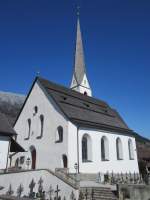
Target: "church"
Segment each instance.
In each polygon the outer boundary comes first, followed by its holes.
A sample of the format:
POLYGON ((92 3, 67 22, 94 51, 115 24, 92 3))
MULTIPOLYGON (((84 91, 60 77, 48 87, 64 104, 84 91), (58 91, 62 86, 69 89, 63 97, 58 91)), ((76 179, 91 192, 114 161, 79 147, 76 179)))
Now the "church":
POLYGON ((25 150, 25 152, 20 152, 13 155, 9 166, 15 166, 25 170, 28 169, 49 169, 53 171, 58 170, 63 170, 70 174, 75 173, 91 174, 112 172, 117 173, 139 173, 135 135, 134 131, 129 128, 117 111, 112 108, 105 102, 92 97, 92 90, 86 71, 81 31, 79 18, 78 17, 77 26, 77 30, 76 45, 74 63, 74 71, 71 84, 69 88, 56 84, 41 77, 36 77, 27 96, 25 101, 15 122, 14 129, 18 134, 16 140, 25 150))

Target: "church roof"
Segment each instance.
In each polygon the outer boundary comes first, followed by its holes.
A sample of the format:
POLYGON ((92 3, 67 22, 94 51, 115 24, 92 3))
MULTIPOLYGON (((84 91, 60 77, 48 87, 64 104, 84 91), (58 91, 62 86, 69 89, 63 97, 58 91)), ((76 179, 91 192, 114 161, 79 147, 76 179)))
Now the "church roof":
POLYGON ((80 93, 67 88, 63 86, 58 85, 42 78, 38 77, 37 79, 44 88, 49 96, 52 97, 61 110, 70 121, 78 125, 85 127, 89 127, 98 128, 106 130, 116 131, 121 133, 128 134, 133 132, 134 131, 130 130, 126 124, 116 110, 112 109, 106 102, 96 99, 92 97, 86 96, 80 93))
POLYGON ((16 135, 16 133, 8 121, 4 114, 0 113, 0 135, 5 136, 11 136, 16 135))

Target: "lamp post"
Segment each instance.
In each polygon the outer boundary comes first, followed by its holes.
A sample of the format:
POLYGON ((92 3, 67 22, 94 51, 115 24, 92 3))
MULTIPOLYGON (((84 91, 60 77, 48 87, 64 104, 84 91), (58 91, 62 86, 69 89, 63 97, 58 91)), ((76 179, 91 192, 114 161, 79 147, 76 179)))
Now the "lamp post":
POLYGON ((76 175, 78 172, 78 164, 76 163, 75 162, 74 167, 76 171, 76 175))
POLYGON ((75 162, 74 167, 76 171, 75 176, 76 184, 78 180, 78 164, 76 163, 75 162))
POLYGON ((26 161, 27 167, 28 171, 29 170, 29 166, 31 162, 30 158, 28 157, 26 161))

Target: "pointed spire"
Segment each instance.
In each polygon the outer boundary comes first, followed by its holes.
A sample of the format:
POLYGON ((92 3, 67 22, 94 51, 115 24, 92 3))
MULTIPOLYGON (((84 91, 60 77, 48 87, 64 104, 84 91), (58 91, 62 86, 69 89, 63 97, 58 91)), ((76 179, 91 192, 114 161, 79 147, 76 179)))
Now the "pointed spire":
POLYGON ((76 45, 75 56, 74 71, 75 78, 78 84, 81 84, 85 73, 86 73, 85 67, 84 56, 83 46, 82 39, 81 31, 80 26, 79 14, 78 13, 77 28, 77 32, 76 45))
POLYGON ((74 67, 74 71, 71 86, 72 89, 87 95, 90 96, 92 95, 92 91, 91 91, 89 83, 86 75, 86 71, 84 57, 84 52, 83 48, 82 37, 80 25, 79 14, 79 9, 77 15, 78 15, 77 24, 77 29, 76 46, 75 52, 74 67))

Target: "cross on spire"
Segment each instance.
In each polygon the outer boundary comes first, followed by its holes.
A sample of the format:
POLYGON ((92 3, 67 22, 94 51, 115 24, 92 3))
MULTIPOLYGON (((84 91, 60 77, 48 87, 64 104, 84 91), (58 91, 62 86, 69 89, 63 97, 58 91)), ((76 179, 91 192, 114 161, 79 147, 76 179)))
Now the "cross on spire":
POLYGON ((80 14, 80 6, 77 6, 77 16, 81 15, 80 14))

